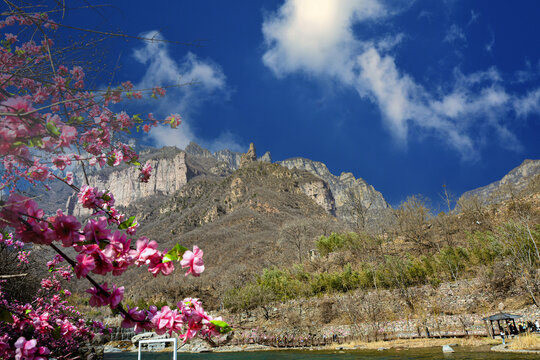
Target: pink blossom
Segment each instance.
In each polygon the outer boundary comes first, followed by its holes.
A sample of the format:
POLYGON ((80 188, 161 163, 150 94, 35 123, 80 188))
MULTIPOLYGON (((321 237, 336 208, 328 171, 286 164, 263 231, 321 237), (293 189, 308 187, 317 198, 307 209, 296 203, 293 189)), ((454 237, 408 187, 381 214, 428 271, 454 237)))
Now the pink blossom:
POLYGON ((64 170, 66 167, 67 166, 71 164, 71 160, 68 156, 62 155, 61 156, 55 157, 53 158, 53 162, 55 166, 58 170, 64 170))
POLYGON ((59 325, 61 334, 64 338, 71 338, 73 334, 78 329, 71 322, 66 319, 62 321, 60 320, 57 321, 57 325, 59 325))
POLYGON ((182 268, 188 267, 188 270, 185 275, 191 274, 194 276, 199 276, 205 270, 203 259, 202 260, 203 255, 203 251, 198 248, 195 244, 192 251, 187 250, 183 255, 183 259, 181 261, 182 268))
POLYGON ((135 265, 139 266, 150 263, 150 258, 156 255, 158 252, 157 248, 158 246, 157 242, 153 240, 150 241, 148 238, 143 236, 137 240, 136 247, 136 252, 135 259, 136 257, 135 265))
POLYGON ((124 295, 124 291, 125 291, 123 286, 118 288, 114 285, 112 291, 112 292, 108 300, 109 303, 111 308, 115 308, 119 305, 122 300, 124 295))
POLYGON ((171 261, 167 262, 166 263, 162 262, 162 256, 161 258, 161 262, 156 262, 152 261, 149 266, 149 270, 153 275, 155 278, 160 272, 165 276, 170 275, 174 270, 174 266, 172 262, 171 261))
POLYGON ((79 241, 81 237, 79 230, 81 228, 81 224, 77 221, 76 217, 68 215, 64 215, 59 209, 57 215, 54 219, 53 224, 54 231, 56 235, 57 239, 62 241, 64 247, 68 247, 79 241))
POLYGON ((121 314, 123 318, 121 325, 122 328, 130 328, 134 327, 134 331, 137 333, 143 330, 141 326, 141 322, 146 319, 146 312, 138 309, 139 307, 131 308, 127 305, 127 310, 128 316, 121 314))
POLYGON ((34 355, 38 349, 36 346, 38 341, 35 339, 29 340, 27 341, 25 337, 19 337, 15 344, 16 349, 16 353, 15 360, 30 359, 34 359, 34 355))
POLYGON ((96 265, 94 259, 91 255, 82 254, 78 254, 76 258, 77 263, 75 267, 75 272, 77 276, 77 278, 85 277, 88 273, 95 269, 96 265))
POLYGON ((151 175, 151 172, 152 168, 150 163, 148 162, 141 168, 141 172, 139 175, 139 181, 142 182, 147 183, 151 175))
POLYGON ((72 172, 67 172, 66 175, 65 180, 68 185, 73 185, 74 177, 72 172))
POLYGON ((97 219, 90 219, 85 226, 83 230, 85 239, 87 241, 92 241, 98 244, 103 240, 107 240, 111 235, 111 230, 107 228, 108 223, 106 217, 102 216, 97 219))
POLYGON ((81 203, 84 208, 94 209, 96 207, 101 207, 104 203, 103 199, 101 199, 103 193, 96 188, 91 187, 87 185, 83 185, 81 188, 79 193, 77 194, 79 203, 81 203))
POLYGON ((170 125, 173 129, 180 125, 181 121, 180 115, 176 114, 171 114, 170 116, 166 118, 166 120, 170 125))
POLYGON ((30 177, 34 180, 39 181, 44 181, 48 179, 49 177, 49 171, 47 167, 38 163, 35 163, 34 166, 30 167, 28 171, 30 173, 30 177))

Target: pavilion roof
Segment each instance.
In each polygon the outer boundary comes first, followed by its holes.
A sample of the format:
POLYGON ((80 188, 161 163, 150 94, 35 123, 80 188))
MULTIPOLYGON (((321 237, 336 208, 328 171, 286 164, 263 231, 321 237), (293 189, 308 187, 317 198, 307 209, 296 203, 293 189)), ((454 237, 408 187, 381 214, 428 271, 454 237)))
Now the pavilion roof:
POLYGON ((495 314, 485 318, 482 319, 484 320, 495 321, 504 320, 515 319, 523 317, 520 315, 515 315, 507 313, 500 312, 500 313, 495 314))

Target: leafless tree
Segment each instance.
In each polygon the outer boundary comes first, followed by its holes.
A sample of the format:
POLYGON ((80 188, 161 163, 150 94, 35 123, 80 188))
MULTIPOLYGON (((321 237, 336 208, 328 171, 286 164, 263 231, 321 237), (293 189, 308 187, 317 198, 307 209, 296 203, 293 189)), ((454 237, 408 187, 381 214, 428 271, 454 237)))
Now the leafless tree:
POLYGON ((369 199, 364 199, 359 192, 351 188, 346 191, 346 200, 344 204, 346 210, 354 222, 355 227, 357 231, 365 231, 368 219, 368 213, 372 203, 369 199))
POLYGON ((306 248, 309 241, 313 240, 314 236, 316 236, 313 225, 310 221, 303 219, 295 219, 295 220, 285 223, 280 230, 280 238, 282 242, 287 244, 292 245, 297 252, 299 264, 303 262, 303 255, 307 252, 306 248))
POLYGON ((386 324, 386 312, 383 294, 379 291, 374 291, 372 292, 358 292, 354 294, 349 294, 343 298, 343 306, 350 320, 353 327, 357 333, 363 333, 376 341, 380 338, 379 329, 386 324), (363 328, 362 324, 366 324, 367 328, 363 328))
POLYGON ((430 212, 426 204, 427 200, 420 195, 407 197, 407 201, 403 202, 396 211, 396 215, 399 234, 404 237, 405 240, 423 246, 430 247, 434 244, 430 241, 431 234, 430 229, 432 225, 429 221, 431 217, 430 212))

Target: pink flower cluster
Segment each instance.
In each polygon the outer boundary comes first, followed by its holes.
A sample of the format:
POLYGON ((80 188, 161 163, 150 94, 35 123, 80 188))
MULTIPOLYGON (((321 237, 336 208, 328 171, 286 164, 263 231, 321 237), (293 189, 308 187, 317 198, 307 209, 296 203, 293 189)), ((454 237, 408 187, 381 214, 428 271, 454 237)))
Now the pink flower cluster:
POLYGON ((77 356, 77 352, 81 341, 90 341, 97 332, 102 333, 105 327, 99 322, 88 323, 82 318, 82 314, 62 298, 70 295, 69 291, 65 290, 62 295, 57 295, 58 291, 53 289, 41 290, 31 303, 23 304, 11 299, 5 299, 0 285, 0 308, 9 312, 12 321, 0 322, 0 359, 47 359, 51 357, 60 358, 73 358, 77 356))
POLYGON ((136 333, 143 330, 155 331, 158 334, 169 334, 178 333, 185 342, 198 335, 203 337, 220 336, 220 330, 212 321, 217 320, 221 320, 221 317, 213 318, 205 312, 200 301, 194 298, 187 298, 182 301, 178 302, 176 309, 172 309, 168 306, 163 306, 159 311, 155 306, 151 306, 148 310, 140 310, 136 307, 128 310, 131 319, 125 316, 121 326, 126 328, 135 326, 136 333), (132 319, 136 319, 135 323, 132 319))
POLYGON ((150 173, 151 173, 152 168, 150 163, 148 162, 143 166, 141 167, 139 177, 139 181, 145 183, 147 183, 151 175, 150 173))

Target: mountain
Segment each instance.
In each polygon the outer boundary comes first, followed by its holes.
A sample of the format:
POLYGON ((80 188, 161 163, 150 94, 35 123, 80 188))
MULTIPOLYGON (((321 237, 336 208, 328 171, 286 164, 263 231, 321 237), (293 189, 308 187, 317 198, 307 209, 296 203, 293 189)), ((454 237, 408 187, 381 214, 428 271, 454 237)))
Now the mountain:
POLYGON ((463 199, 473 197, 478 197, 483 203, 497 203, 501 201, 506 200, 525 191, 536 183, 540 182, 540 160, 534 160, 526 159, 517 167, 513 169, 501 179, 490 184, 464 193, 460 199, 463 199))
POLYGON ((358 212, 365 212, 364 226, 368 228, 376 226, 381 218, 387 218, 388 213, 391 209, 381 193, 361 178, 356 179, 352 173, 348 172, 344 172, 339 176, 332 174, 324 163, 300 157, 296 157, 278 162, 281 165, 291 169, 305 170, 324 180, 329 186, 335 200, 336 208, 336 214, 339 218, 351 223, 357 223, 358 212))
POLYGON ((200 155, 191 155, 176 149, 162 149, 154 152, 151 158, 156 169, 169 167, 170 171, 156 172, 154 183, 138 185, 145 190, 136 190, 128 178, 132 169, 115 169, 109 174, 101 174, 99 180, 112 189, 119 190, 117 198, 120 203, 129 203, 121 209, 127 214, 134 215, 141 225, 137 236, 144 235, 159 242, 161 248, 170 248, 179 243, 189 248, 196 244, 205 250, 206 267, 204 284, 196 279, 183 282, 181 289, 172 287, 169 279, 151 281, 151 275, 137 268, 124 274, 123 280, 138 291, 130 296, 158 300, 178 296, 178 300, 182 297, 202 294, 212 306, 219 306, 218 302, 225 290, 242 286, 247 281, 251 281, 265 268, 285 265, 306 257, 317 237, 340 229, 340 223, 333 215, 335 211, 334 199, 328 185, 321 179, 308 172, 261 161, 242 155, 240 168, 224 176, 215 174, 212 170, 224 163, 204 153, 200 155), (285 236, 285 230, 297 226, 303 230, 298 238, 292 239, 285 236), (169 181, 171 188, 164 188, 161 183, 169 181), (107 177, 116 181, 118 185, 106 181, 107 177), (138 197, 134 198, 133 191, 138 192, 138 197), (125 183, 126 191, 119 188, 125 183))

